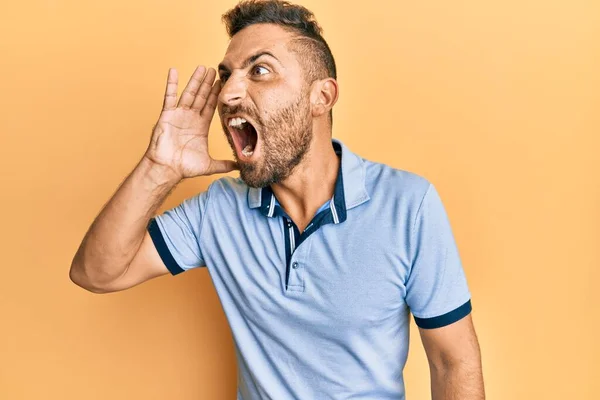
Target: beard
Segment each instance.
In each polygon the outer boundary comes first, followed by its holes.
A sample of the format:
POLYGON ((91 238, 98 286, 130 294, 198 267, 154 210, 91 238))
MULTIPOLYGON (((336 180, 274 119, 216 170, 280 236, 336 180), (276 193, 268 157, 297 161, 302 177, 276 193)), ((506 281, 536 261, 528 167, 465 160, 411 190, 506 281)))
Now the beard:
POLYGON ((259 188, 282 182, 291 175, 296 166, 300 164, 309 150, 313 135, 309 96, 301 94, 296 101, 285 107, 279 109, 266 118, 261 118, 258 112, 241 106, 228 107, 224 105, 222 111, 229 114, 244 113, 252 118, 258 126, 254 127, 260 134, 261 157, 251 162, 242 161, 238 158, 233 140, 226 127, 223 127, 226 137, 233 151, 233 155, 239 167, 241 179, 250 187, 259 188))

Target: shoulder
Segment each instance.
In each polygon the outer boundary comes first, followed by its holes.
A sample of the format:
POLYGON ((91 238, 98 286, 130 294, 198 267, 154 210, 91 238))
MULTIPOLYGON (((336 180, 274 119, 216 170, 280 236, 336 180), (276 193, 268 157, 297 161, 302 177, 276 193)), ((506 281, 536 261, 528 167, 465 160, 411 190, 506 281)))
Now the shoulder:
POLYGON ((233 203, 242 201, 246 202, 249 188, 240 177, 236 178, 229 176, 224 176, 212 182, 209 186, 207 190, 211 202, 215 201, 220 202, 224 201, 233 203))
POLYGON ((248 187, 240 177, 236 178, 229 176, 224 176, 214 181, 209 185, 209 189, 211 192, 222 193, 229 193, 234 194, 240 192, 247 192, 248 187))
POLYGON ((383 197, 389 201, 393 200, 401 201, 406 204, 414 204, 419 205, 432 185, 428 179, 414 172, 393 167, 389 165, 364 159, 362 159, 365 170, 365 184, 369 193, 376 197, 383 197))

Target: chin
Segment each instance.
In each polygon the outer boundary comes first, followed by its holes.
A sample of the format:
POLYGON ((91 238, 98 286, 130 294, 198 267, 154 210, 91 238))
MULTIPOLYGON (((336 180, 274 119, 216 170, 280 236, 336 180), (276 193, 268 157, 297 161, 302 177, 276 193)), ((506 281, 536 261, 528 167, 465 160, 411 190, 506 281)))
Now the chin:
POLYGON ((244 182, 247 186, 255 188, 260 188, 264 187, 264 179, 260 179, 261 177, 257 175, 256 166, 250 163, 242 162, 238 162, 240 169, 240 177, 244 182))
POLYGON ((255 188, 263 188, 280 182, 281 178, 278 174, 274 174, 269 176, 265 175, 260 175, 254 165, 242 164, 240 166, 240 177, 244 182, 247 186, 255 188))

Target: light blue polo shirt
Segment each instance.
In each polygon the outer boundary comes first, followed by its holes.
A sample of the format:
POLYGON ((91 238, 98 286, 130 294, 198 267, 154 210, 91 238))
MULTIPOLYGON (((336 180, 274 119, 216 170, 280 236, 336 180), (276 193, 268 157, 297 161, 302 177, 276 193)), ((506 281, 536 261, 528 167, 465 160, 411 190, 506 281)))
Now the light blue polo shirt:
POLYGON ((304 232, 300 232, 279 205, 270 188, 250 188, 239 178, 224 177, 213 182, 206 191, 184 201, 178 206, 151 219, 148 229, 158 252, 173 275, 202 265, 207 267, 232 331, 238 366, 238 400, 405 399, 402 373, 408 354, 410 313, 421 328, 443 327, 471 313, 470 293, 446 213, 436 189, 425 179, 415 174, 363 159, 349 150, 340 140, 332 139, 332 145, 342 160, 332 199, 322 206, 304 232))

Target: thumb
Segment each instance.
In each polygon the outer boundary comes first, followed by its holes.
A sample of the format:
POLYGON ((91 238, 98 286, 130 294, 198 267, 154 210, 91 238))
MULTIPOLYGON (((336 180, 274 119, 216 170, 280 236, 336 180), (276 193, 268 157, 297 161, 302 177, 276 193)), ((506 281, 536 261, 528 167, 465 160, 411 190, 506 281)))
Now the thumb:
POLYGON ((226 173, 235 170, 239 170, 239 166, 236 162, 229 160, 211 160, 207 173, 208 175, 220 173, 226 173))

